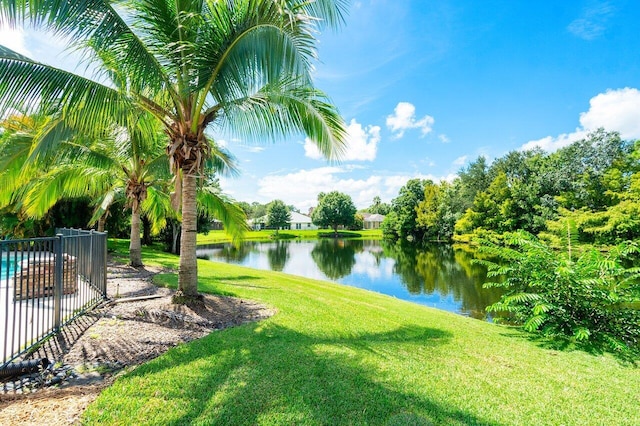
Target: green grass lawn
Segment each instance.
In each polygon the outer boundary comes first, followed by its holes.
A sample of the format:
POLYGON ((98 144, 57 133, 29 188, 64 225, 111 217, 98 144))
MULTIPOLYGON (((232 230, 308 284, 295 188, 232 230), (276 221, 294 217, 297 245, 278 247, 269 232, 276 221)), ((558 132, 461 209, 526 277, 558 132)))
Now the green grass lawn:
MULTIPOLYGON (((277 314, 267 320, 213 333, 205 338, 172 349, 164 355, 120 377, 84 413, 85 424, 317 425, 360 424, 385 425, 563 425, 640 425, 640 369, 623 365, 610 356, 595 356, 580 351, 562 352, 545 348, 514 330, 353 288, 283 274, 203 261, 199 262, 200 290, 260 301, 277 309, 277 314)), ((178 259, 162 253, 144 250, 144 261, 175 267, 178 259)), ((156 277, 162 285, 176 286, 176 274, 167 274, 156 277)))
MULTIPOLYGON (((278 238, 283 239, 316 239, 324 235, 333 235, 333 231, 329 230, 282 230, 278 232, 278 238)), ((197 239, 197 244, 211 244, 227 242, 231 241, 225 231, 219 230, 210 231, 206 234, 198 234, 197 239)), ((369 239, 376 238, 382 238, 382 231, 378 229, 376 230, 344 231, 339 231, 341 236, 349 238, 365 238, 369 239)), ((274 234, 274 230, 263 230, 259 231, 248 231, 243 238, 245 240, 266 240, 273 239, 274 234)))

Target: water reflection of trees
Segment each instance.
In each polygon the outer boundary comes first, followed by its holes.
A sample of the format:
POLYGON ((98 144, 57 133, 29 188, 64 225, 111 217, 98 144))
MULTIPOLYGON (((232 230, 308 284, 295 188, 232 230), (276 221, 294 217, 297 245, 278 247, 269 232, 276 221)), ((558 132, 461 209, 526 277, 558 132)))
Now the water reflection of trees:
POLYGON ((267 256, 271 270, 278 271, 282 271, 284 268, 290 256, 289 251, 289 243, 284 241, 277 241, 267 249, 267 256))
POLYGON ((436 293, 446 297, 450 295, 457 301, 461 303, 461 311, 475 318, 485 318, 485 308, 499 299, 501 292, 497 289, 484 289, 482 286, 486 278, 486 270, 480 265, 472 263, 473 255, 462 250, 454 250, 452 246, 443 244, 433 245, 421 248, 409 245, 393 244, 384 244, 384 255, 395 260, 394 272, 400 276, 401 280, 411 294, 432 294, 436 293))
POLYGON ((320 270, 329 278, 333 280, 339 279, 350 274, 352 269, 356 262, 355 254, 363 251, 363 241, 359 240, 321 239, 315 245, 311 253, 312 258, 320 270))
POLYGON ((214 258, 223 260, 228 263, 241 263, 247 258, 249 254, 257 248, 257 242, 244 242, 239 245, 235 246, 231 244, 224 244, 219 252, 217 252, 214 258))

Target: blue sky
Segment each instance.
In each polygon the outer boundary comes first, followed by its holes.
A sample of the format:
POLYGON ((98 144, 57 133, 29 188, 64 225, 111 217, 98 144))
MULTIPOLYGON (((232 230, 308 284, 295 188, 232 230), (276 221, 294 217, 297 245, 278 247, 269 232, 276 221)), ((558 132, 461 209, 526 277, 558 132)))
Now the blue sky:
MULTIPOLYGON (((218 135, 240 161, 241 177, 221 179, 223 189, 237 200, 267 202, 278 198, 305 211, 316 203, 317 192, 336 190, 350 194, 359 209, 368 206, 376 195, 389 202, 409 178, 452 179, 460 169, 482 154, 491 160, 514 150, 538 146, 550 151, 581 138, 597 127, 620 131, 624 139, 640 139, 640 43, 637 27, 640 16, 640 3, 636 0, 579 0, 563 1, 485 0, 481 2, 469 0, 353 0, 345 26, 341 31, 321 34, 315 77, 317 86, 330 95, 349 125, 350 148, 341 163, 328 164, 302 136, 268 145, 248 145, 228 135, 218 135)), ((1 31, 0 41, 41 61, 73 69, 65 55, 54 52, 61 43, 31 31, 13 32, 1 31)))

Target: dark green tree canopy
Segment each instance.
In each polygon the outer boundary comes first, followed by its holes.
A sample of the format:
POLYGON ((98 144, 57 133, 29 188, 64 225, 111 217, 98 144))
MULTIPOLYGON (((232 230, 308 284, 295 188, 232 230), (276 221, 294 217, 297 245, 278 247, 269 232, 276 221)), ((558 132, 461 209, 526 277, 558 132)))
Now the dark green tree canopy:
POLYGON ((398 197, 392 200, 391 206, 393 214, 388 215, 383 223, 383 232, 389 237, 394 238, 420 240, 423 232, 419 227, 417 221, 417 207, 424 199, 424 190, 427 182, 420 179, 411 179, 401 188, 398 197))
POLYGON ((350 196, 337 191, 333 191, 319 198, 319 203, 312 213, 312 217, 313 223, 321 227, 331 227, 337 235, 337 228, 341 225, 347 227, 354 223, 355 219, 355 215, 357 210, 350 196))
POLYGON ((291 220, 291 216, 290 212, 288 208, 283 201, 279 200, 273 200, 267 207, 267 226, 275 228, 277 230, 283 228, 287 226, 291 220))
POLYGON ((388 203, 384 203, 379 196, 375 196, 373 199, 372 205, 367 208, 366 212, 370 213, 375 214, 387 215, 390 211, 391 207, 388 203))

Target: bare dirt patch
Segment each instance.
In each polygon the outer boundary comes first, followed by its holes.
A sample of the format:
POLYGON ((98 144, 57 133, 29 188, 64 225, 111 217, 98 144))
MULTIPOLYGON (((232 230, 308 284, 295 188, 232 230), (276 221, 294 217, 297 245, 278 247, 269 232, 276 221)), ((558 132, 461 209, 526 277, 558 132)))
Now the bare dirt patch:
POLYGON ((0 390, 0 425, 42 425, 77 424, 84 409, 97 397, 101 390, 110 385, 117 375, 160 355, 172 347, 204 336, 214 331, 266 318, 274 314, 274 310, 252 301, 222 296, 204 295, 204 304, 195 308, 171 304, 172 290, 157 287, 151 282, 152 276, 161 271, 157 268, 135 268, 110 263, 108 270, 108 295, 113 303, 127 298, 145 296, 158 296, 144 300, 105 304, 80 318, 64 328, 60 334, 44 343, 31 358, 48 358, 56 366, 29 378, 3 384, 0 390))

